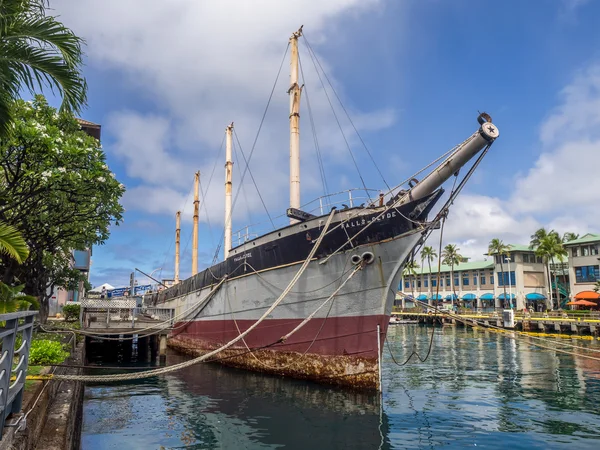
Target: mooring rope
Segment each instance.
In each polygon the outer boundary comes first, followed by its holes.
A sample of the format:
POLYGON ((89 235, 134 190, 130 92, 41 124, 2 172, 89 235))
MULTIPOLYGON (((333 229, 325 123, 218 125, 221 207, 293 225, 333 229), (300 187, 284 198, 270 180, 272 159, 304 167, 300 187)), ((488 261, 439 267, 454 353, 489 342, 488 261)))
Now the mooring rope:
POLYGON ((317 251, 330 225, 337 210, 333 209, 330 214, 319 237, 315 243, 313 248, 301 267, 292 279, 285 290, 278 298, 255 323, 237 337, 216 349, 196 358, 181 363, 166 367, 137 373, 105 375, 92 376, 86 375, 56 375, 51 379, 63 381, 67 380, 89 382, 109 382, 141 379, 155 376, 162 375, 186 368, 202 362, 230 347, 242 339, 258 326, 261 322, 265 320, 272 311, 282 302, 306 269, 317 251))

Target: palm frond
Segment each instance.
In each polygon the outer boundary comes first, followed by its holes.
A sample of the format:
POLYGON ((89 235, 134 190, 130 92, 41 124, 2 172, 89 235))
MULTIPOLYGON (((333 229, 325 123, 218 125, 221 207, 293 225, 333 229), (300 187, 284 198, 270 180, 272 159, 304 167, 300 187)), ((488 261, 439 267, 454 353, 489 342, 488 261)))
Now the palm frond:
POLYGON ((7 224, 0 222, 0 252, 8 255, 19 263, 21 263, 29 256, 29 249, 25 241, 17 229, 7 224))

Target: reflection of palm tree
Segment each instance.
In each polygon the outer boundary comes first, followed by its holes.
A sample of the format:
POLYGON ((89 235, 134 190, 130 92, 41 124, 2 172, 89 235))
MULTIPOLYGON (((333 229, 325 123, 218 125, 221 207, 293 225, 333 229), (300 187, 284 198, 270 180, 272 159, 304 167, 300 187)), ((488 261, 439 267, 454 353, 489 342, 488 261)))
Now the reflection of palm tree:
POLYGON ((447 244, 442 253, 442 262, 447 265, 451 267, 451 286, 452 296, 451 294, 452 301, 452 305, 454 305, 454 300, 456 296, 455 291, 454 280, 453 273, 455 265, 459 265, 463 257, 459 253, 459 249, 457 245, 451 244, 447 244))

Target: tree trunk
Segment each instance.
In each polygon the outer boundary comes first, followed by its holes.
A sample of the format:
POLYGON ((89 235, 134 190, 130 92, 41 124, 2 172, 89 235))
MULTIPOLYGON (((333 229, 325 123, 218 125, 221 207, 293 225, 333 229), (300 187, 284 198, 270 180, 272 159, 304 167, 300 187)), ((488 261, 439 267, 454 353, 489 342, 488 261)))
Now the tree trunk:
POLYGON ((549 260, 547 257, 546 271, 547 269, 548 277, 548 290, 547 290, 549 298, 550 304, 550 310, 552 307, 552 296, 551 277, 551 273, 549 263, 550 265, 549 260))
MULTIPOLYGON (((557 303, 556 306, 557 306, 557 310, 560 306, 560 296, 558 284, 558 278, 556 274, 555 274, 554 278, 555 286, 555 291, 557 303)), ((555 265, 553 256, 551 259, 552 263, 552 265, 555 265)))
POLYGON ((451 304, 453 308, 454 306, 454 289, 453 270, 453 263, 451 266, 451 304))
MULTIPOLYGON (((429 275, 429 286, 430 292, 431 292, 429 296, 428 303, 430 305, 432 304, 432 300, 431 299, 433 295, 432 277, 431 266, 431 261, 428 257, 429 275)), ((436 285, 438 284, 437 282, 436 285)))
MULTIPOLYGON (((500 279, 502 280, 502 284, 504 296, 504 300, 502 301, 506 302, 507 297, 506 290, 506 284, 504 279, 503 260, 503 256, 501 253, 500 258, 501 271, 501 275, 500 279)), ((504 308, 503 304, 502 307, 503 308, 504 308)))

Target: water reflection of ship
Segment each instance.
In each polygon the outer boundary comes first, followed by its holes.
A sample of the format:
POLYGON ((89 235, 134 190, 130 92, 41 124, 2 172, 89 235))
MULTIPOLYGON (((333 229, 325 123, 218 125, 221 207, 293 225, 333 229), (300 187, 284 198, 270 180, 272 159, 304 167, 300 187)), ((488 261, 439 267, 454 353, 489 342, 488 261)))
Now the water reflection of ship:
MULTIPOLYGON (((185 417, 192 432, 207 440, 216 439, 221 448, 247 448, 251 441, 256 448, 284 445, 288 448, 313 448, 317 442, 320 448, 387 448, 388 420, 381 411, 378 395, 337 389, 315 385, 305 381, 248 372, 219 365, 203 365, 182 370, 166 378, 166 403, 177 417, 185 417)), ((168 365, 181 362, 184 357, 170 352, 166 360, 168 365)))

